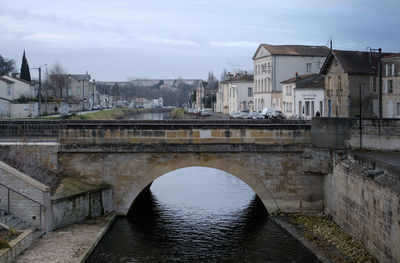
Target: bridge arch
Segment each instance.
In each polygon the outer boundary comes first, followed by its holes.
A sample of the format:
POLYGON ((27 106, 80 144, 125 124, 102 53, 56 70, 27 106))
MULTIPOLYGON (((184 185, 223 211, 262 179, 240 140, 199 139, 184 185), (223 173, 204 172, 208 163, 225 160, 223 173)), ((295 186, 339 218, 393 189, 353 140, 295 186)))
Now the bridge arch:
POLYGON ((130 209, 135 200, 143 190, 155 180, 171 172, 182 169, 193 167, 201 167, 210 168, 225 172, 237 178, 250 187, 261 200, 268 212, 275 212, 279 210, 279 208, 272 194, 262 180, 253 176, 252 166, 243 166, 237 162, 232 162, 232 160, 223 158, 210 158, 206 156, 199 156, 188 158, 184 156, 180 156, 172 159, 168 162, 151 167, 146 173, 148 176, 141 177, 141 180, 134 184, 127 190, 117 208, 117 212, 121 214, 126 214, 130 209))
POLYGON ((278 211, 279 207, 270 190, 267 182, 254 174, 260 169, 257 166, 258 160, 250 160, 234 154, 217 154, 172 154, 168 157, 159 157, 157 162, 153 162, 151 157, 151 162, 144 161, 142 165, 144 176, 139 176, 137 180, 123 194, 117 207, 117 212, 121 214, 126 214, 136 198, 146 187, 156 179, 170 172, 180 169, 197 166, 217 169, 231 174, 245 183, 259 196, 269 213, 278 211))

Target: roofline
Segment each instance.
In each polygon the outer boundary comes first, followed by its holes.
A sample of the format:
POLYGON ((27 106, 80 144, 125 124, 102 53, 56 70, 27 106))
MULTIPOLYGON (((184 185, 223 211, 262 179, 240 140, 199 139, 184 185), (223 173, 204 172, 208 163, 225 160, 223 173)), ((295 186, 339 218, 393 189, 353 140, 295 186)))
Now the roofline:
POLYGON ((31 82, 29 82, 25 80, 11 76, 7 76, 5 77, 9 77, 17 81, 24 82, 22 83, 28 84, 32 86, 33 86, 33 83, 31 82))

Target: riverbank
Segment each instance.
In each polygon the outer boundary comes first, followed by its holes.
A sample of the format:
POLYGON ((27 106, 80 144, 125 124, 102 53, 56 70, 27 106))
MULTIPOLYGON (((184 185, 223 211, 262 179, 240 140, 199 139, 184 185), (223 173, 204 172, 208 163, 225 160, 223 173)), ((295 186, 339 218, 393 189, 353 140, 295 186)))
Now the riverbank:
POLYGON ((318 257, 323 262, 337 262, 341 263, 350 262, 378 262, 367 250, 356 241, 348 235, 335 223, 329 218, 325 216, 296 214, 285 214, 283 215, 270 217, 272 220, 288 232, 318 257))
POLYGON ((46 234, 41 238, 35 241, 31 247, 23 252, 14 262, 17 263, 29 263, 33 262, 48 263, 71 263, 84 262, 87 256, 95 246, 102 235, 106 232, 114 217, 112 214, 107 216, 103 216, 93 219, 88 219, 81 223, 68 226, 46 234))

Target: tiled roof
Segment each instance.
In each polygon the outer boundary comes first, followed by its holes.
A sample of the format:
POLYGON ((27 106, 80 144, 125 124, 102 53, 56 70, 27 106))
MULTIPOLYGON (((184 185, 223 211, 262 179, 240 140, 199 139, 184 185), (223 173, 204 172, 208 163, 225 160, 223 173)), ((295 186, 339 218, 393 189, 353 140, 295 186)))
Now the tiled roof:
POLYGON ((400 53, 395 53, 397 54, 393 54, 385 56, 381 59, 385 60, 388 59, 388 60, 393 59, 400 58, 400 53))
MULTIPOLYGON (((372 75, 377 74, 378 58, 378 54, 373 52, 352 51, 336 50, 332 50, 332 51, 326 60, 321 70, 321 74, 326 74, 326 72, 335 57, 343 69, 345 73, 351 74, 372 75)), ((382 53, 382 57, 392 55, 392 53, 382 53)))
POLYGON ((14 83, 14 82, 8 79, 1 77, 0 76, 0 81, 7 82, 5 83, 10 84, 14 83))
POLYGON ((323 89, 325 86, 325 78, 322 76, 318 74, 314 74, 310 76, 301 80, 296 83, 296 89, 317 89, 315 88, 323 89))
POLYGON ((288 79, 281 82, 283 84, 291 83, 300 81, 302 79, 307 78, 313 75, 318 75, 316 74, 306 74, 302 75, 299 75, 288 79))
POLYGON ((18 78, 11 76, 2 76, 5 77, 10 78, 15 80, 18 81, 31 85, 32 85, 32 83, 23 79, 18 78))
POLYGON ((328 47, 324 46, 319 46, 297 45, 278 45, 260 44, 265 48, 273 55, 280 55, 301 56, 320 56, 324 57, 328 55, 330 50, 328 47))

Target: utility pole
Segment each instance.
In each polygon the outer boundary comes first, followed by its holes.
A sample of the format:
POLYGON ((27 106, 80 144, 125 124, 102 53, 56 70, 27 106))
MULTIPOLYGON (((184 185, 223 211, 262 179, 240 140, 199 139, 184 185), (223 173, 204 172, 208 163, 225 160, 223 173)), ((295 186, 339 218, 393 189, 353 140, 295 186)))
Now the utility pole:
POLYGON ((382 64, 381 62, 382 50, 380 47, 378 50, 378 69, 379 87, 378 101, 379 105, 379 118, 382 118, 383 114, 382 113, 382 93, 383 95, 382 86, 382 64))
POLYGON ((39 83, 38 98, 38 116, 41 116, 41 67, 38 68, 39 72, 39 83))
POLYGON ((41 102, 42 98, 41 93, 41 67, 46 66, 47 66, 47 64, 43 64, 45 65, 42 65, 36 68, 31 68, 34 69, 38 69, 39 75, 39 79, 38 96, 38 116, 41 116, 41 102))

